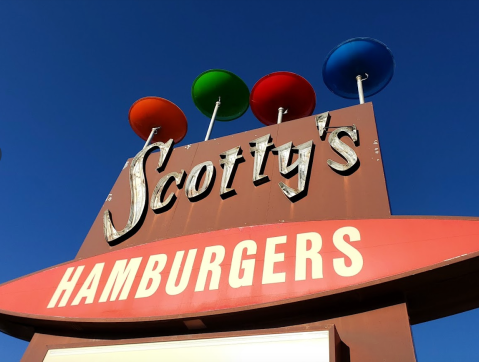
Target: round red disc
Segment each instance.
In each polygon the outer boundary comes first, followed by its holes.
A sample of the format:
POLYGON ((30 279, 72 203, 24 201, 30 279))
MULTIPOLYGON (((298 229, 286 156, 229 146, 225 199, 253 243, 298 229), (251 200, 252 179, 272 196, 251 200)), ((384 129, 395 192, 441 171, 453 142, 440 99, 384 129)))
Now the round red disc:
POLYGON ((173 139, 175 143, 179 143, 186 135, 188 126, 186 117, 179 107, 173 103, 163 98, 157 97, 145 97, 136 101, 130 108, 128 117, 130 125, 136 134, 146 142, 153 128, 157 127, 161 127, 153 138, 151 143, 158 142, 166 142, 170 139, 173 139))
POLYGON ((313 113, 316 103, 316 96, 313 88, 307 80, 300 76, 294 73, 281 71, 283 72, 275 72, 265 76, 256 83, 251 91, 250 102, 251 109, 253 113, 263 124, 268 125, 277 124, 278 110, 281 106, 288 112, 283 115, 282 122, 288 121, 309 116, 313 113))

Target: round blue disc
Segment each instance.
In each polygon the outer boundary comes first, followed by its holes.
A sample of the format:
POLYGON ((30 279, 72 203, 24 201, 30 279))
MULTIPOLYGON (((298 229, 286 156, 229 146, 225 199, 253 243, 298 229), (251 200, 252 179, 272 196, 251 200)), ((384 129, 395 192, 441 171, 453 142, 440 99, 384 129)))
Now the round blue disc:
POLYGON ((388 47, 377 39, 360 37, 350 39, 340 44, 329 53, 323 65, 323 79, 325 84, 333 93, 344 98, 353 99, 358 98, 358 93, 356 76, 360 75, 364 78, 368 75, 367 80, 364 80, 362 84, 365 98, 371 96, 379 92, 389 83, 393 76, 395 64, 393 55, 388 47))

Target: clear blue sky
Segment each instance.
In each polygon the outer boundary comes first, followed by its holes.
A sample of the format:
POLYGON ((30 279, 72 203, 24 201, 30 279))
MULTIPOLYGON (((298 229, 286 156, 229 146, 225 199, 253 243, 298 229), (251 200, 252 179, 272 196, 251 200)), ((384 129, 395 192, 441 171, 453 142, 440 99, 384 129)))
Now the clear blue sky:
MULTIPOLYGON (((196 110, 190 96, 191 83, 199 73, 212 68, 228 69, 242 77, 250 88, 265 74, 282 70, 296 72, 310 81, 317 94, 316 113, 355 105, 356 101, 342 99, 330 93, 322 81, 321 70, 325 55, 339 43, 352 37, 365 36, 376 38, 387 44, 395 55, 396 73, 386 89, 371 99, 374 103, 392 211, 396 215, 430 215, 479 216, 479 195, 477 191, 479 168, 476 164, 479 84, 479 49, 477 45, 479 1, 433 1, 332 1, 211 1, 31 0, 1 0, 0 6, 0 146, 3 155, 0 161, 0 243, 0 283, 73 259, 126 160, 136 154, 144 143, 130 129, 127 119, 129 107, 137 98, 152 95, 168 98, 183 110, 189 120, 189 132, 182 145, 202 141, 209 120, 196 110)), ((412 327, 418 362, 479 360, 478 330, 479 310, 412 327)), ((217 123, 213 131, 214 138, 263 126, 249 110, 243 117, 230 123, 217 123)), ((0 334, 1 361, 19 361, 28 343, 0 334)))

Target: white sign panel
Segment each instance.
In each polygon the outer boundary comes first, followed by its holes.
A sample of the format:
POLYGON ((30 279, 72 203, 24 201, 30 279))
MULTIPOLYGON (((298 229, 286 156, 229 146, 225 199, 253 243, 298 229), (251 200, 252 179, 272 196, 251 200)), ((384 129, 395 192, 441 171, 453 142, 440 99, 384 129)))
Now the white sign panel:
POLYGON ((299 361, 330 362, 329 331, 276 334, 193 340, 147 343, 111 346, 87 347, 49 350, 43 362, 83 362, 87 360, 91 362, 122 362, 141 361, 145 362, 154 361, 182 362, 186 361, 199 362, 241 362, 264 361, 286 362, 299 361))

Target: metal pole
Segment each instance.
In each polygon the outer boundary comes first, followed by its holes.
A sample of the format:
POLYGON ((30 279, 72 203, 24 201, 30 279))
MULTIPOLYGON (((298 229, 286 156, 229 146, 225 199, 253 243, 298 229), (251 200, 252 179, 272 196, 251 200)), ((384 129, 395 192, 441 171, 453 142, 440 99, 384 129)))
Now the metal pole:
POLYGON ((214 124, 217 112, 221 104, 221 98, 220 96, 218 100, 216 103, 211 120, 209 126, 205 139, 205 141, 209 140, 210 135, 214 124))
POLYGON ((284 109, 283 107, 279 107, 278 109, 278 113, 277 124, 283 123, 282 122, 282 118, 284 113, 284 109))
POLYGON ((364 94, 363 90, 362 83, 363 80, 361 75, 357 75, 356 78, 357 82, 357 86, 358 90, 360 104, 364 104, 364 94))
POLYGON ((288 113, 288 109, 284 110, 283 106, 278 108, 278 113, 277 124, 283 123, 282 122, 283 115, 288 113))
POLYGON ((154 127, 150 133, 150 134, 143 148, 144 149, 148 146, 151 141, 152 137, 157 134, 157 131, 162 127, 154 127))

